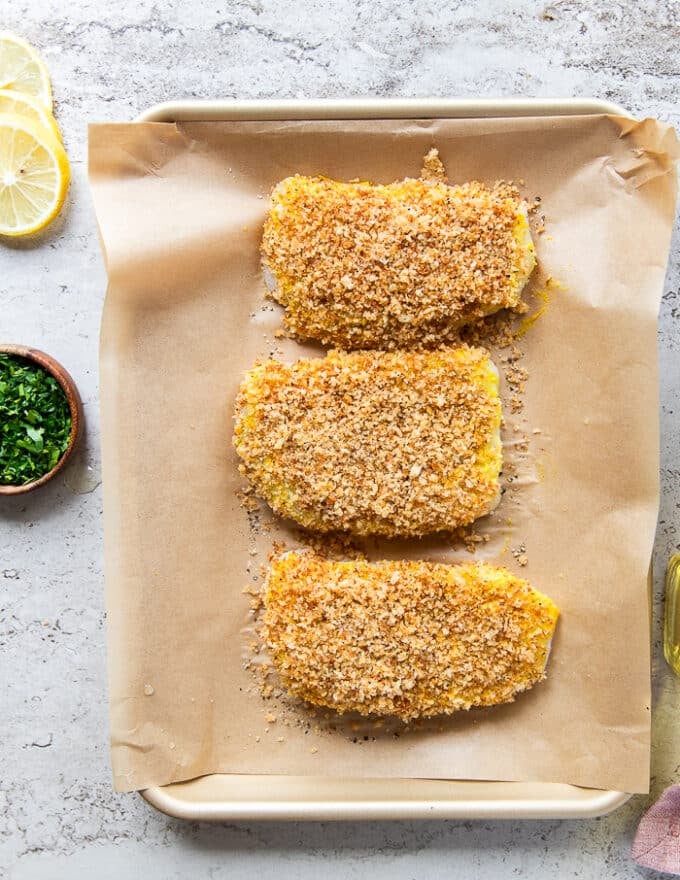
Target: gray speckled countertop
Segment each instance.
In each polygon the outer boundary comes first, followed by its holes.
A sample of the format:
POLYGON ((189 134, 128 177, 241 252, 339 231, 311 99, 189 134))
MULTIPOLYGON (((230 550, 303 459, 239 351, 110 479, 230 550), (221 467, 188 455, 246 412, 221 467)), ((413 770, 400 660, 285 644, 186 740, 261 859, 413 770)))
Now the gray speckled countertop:
MULTIPOLYGON (((57 115, 72 163, 73 179, 68 208, 39 244, 0 245, 0 338, 48 349, 72 371, 83 393, 88 425, 87 445, 67 475, 34 495, 2 501, 0 518, 0 876, 16 880, 93 877, 201 878, 404 877, 529 877, 630 878, 650 875, 627 858, 634 828, 650 798, 637 796, 608 818, 580 821, 194 825, 168 819, 152 811, 137 796, 112 793, 108 757, 97 398, 97 338, 105 280, 86 177, 87 122, 126 121, 153 103, 179 97, 500 96, 594 96, 618 102, 634 114, 680 123, 680 5, 672 0, 558 0, 552 3, 499 0, 406 3, 383 0, 205 2, 105 0, 6 2, 0 4, 0 27, 18 31, 43 51, 53 78, 57 115)), ((668 554, 679 547, 680 453, 677 441, 680 425, 680 241, 676 235, 664 290, 659 337, 661 363, 662 499, 656 546, 653 795, 680 777, 680 684, 664 666, 659 647, 662 576, 668 554)))

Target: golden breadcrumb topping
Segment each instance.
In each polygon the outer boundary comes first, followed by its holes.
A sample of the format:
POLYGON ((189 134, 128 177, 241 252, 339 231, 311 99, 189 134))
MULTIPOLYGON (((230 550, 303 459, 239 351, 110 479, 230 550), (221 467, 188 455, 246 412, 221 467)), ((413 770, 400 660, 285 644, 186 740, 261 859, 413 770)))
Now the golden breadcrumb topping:
POLYGON ((273 562, 266 583, 263 637, 284 687, 294 696, 341 713, 356 712, 365 715, 396 715, 403 721, 514 701, 514 696, 542 679, 559 610, 549 599, 506 570, 485 564, 448 565, 419 562, 330 561, 307 552, 288 552, 273 562))
POLYGON ((261 247, 265 272, 274 298, 286 308, 284 324, 290 333, 345 349, 428 348, 455 340, 458 327, 505 307, 516 308, 523 288, 536 262, 524 203, 507 184, 490 189, 477 181, 453 187, 437 179, 441 164, 431 150, 424 168, 433 179, 408 179, 388 185, 374 185, 364 182, 343 183, 318 177, 290 176, 274 187, 261 247))
POLYGON ((290 365, 271 360, 259 363, 245 375, 237 400, 234 445, 243 462, 240 469, 277 514, 292 518, 306 528, 322 532, 343 531, 358 535, 413 536, 456 529, 491 511, 498 501, 502 452, 500 440, 501 409, 497 373, 484 349, 463 347, 426 352, 330 352, 325 358, 301 359, 290 365))

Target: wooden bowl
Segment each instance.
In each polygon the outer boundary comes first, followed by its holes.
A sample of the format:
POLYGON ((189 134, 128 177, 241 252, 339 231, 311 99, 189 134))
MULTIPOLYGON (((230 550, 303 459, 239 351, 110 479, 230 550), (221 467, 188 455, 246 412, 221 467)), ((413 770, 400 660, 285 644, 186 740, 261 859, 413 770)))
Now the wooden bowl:
POLYGON ((49 355, 39 350, 19 345, 0 343, 0 354, 10 354, 23 358, 36 364, 44 369, 57 380, 65 394, 69 405, 72 423, 68 446, 53 468, 38 478, 22 485, 6 485, 0 484, 0 495, 15 495, 30 491, 44 484, 50 480, 62 470, 71 456, 82 434, 84 425, 84 413, 81 399, 74 381, 65 368, 49 355))

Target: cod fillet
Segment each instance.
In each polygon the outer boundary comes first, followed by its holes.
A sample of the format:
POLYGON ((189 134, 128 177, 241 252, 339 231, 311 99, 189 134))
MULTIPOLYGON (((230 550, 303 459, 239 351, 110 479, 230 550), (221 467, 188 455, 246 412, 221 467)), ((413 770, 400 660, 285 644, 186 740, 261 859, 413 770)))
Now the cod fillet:
POLYGON ((500 437, 501 410, 496 369, 483 349, 465 347, 427 352, 331 352, 324 358, 301 359, 290 365, 273 360, 258 363, 244 377, 236 403, 235 448, 242 461, 240 469, 276 513, 318 532, 342 531, 357 535, 416 536, 455 529, 491 512, 499 500, 499 475, 503 461, 500 437))
POLYGON ((516 695, 542 680, 559 611, 551 600, 508 571, 485 564, 448 565, 419 562, 328 561, 308 552, 288 552, 273 562, 266 580, 263 637, 284 686, 291 694, 310 703, 335 709, 338 713, 355 712, 365 715, 396 716, 405 721, 513 701, 516 695))
POLYGON ((261 247, 265 279, 273 298, 285 307, 284 325, 293 335, 347 350, 433 347, 454 341, 460 327, 506 307, 515 308, 536 261, 525 204, 508 186, 491 189, 477 182, 454 186, 432 180, 408 179, 393 184, 345 183, 322 178, 296 175, 283 180, 273 189, 270 211, 265 223, 261 247))

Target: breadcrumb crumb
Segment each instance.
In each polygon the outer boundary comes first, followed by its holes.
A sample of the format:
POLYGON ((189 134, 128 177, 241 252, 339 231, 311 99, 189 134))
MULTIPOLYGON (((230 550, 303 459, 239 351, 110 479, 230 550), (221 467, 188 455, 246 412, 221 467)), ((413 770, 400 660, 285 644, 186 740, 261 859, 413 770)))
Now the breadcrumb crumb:
POLYGON ((445 168, 439 156, 439 152, 437 148, 433 146, 424 157, 420 178, 426 180, 436 182, 447 183, 447 178, 445 168))

